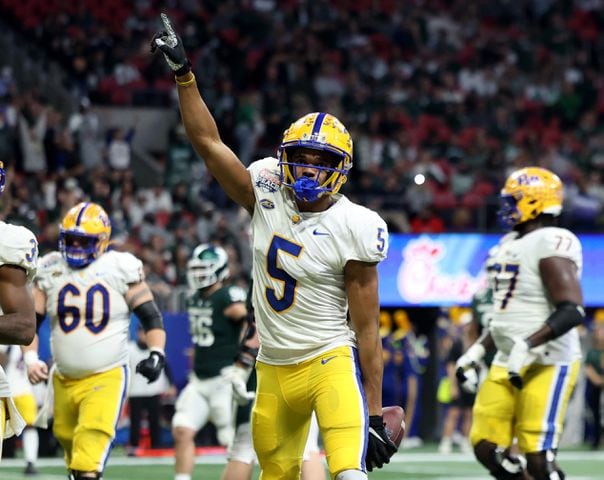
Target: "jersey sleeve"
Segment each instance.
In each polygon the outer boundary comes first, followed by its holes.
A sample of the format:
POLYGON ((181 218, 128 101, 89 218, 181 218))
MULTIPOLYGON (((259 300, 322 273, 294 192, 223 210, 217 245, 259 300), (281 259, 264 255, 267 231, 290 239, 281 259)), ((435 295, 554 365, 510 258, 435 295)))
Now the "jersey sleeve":
POLYGON ((38 244, 35 236, 30 230, 24 227, 6 224, 4 231, 2 233, 3 238, 0 241, 0 266, 5 265, 15 265, 23 268, 26 272, 28 278, 32 280, 36 273, 38 258, 38 244))
POLYGON ((363 207, 358 207, 358 210, 350 212, 348 219, 350 234, 347 238, 351 240, 346 242, 344 252, 345 261, 354 260, 370 263, 377 263, 385 259, 388 251, 389 241, 389 236, 387 226, 383 219, 376 213, 363 207))
POLYGON ((129 252, 113 252, 116 257, 116 272, 120 280, 126 285, 138 283, 144 280, 143 262, 129 252))
POLYGON ((62 272, 62 256, 60 252, 54 251, 45 255, 39 259, 37 271, 34 280, 35 285, 43 291, 47 291, 50 287, 52 283, 52 279, 58 276, 57 272, 62 272))
POLYGON ((559 257, 568 258, 576 264, 580 272, 582 268, 582 248, 579 239, 571 231, 561 228, 548 228, 543 230, 540 241, 535 243, 536 251, 534 252, 539 260, 551 257, 559 257))

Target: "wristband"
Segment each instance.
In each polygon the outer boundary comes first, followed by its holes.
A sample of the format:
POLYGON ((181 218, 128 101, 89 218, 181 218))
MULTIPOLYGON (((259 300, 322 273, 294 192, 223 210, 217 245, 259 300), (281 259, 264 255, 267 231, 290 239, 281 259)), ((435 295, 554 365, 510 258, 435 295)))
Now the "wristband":
POLYGON ((195 83, 196 79, 195 76, 193 72, 189 72, 191 73, 191 77, 189 80, 183 81, 179 81, 177 77, 175 75, 175 81, 178 86, 183 87, 188 87, 194 83, 195 83))
POLYGON ((38 354, 35 350, 27 350, 23 355, 23 360, 26 366, 28 367, 40 362, 38 354))
POLYGON ((150 347, 149 349, 151 353, 155 352, 158 353, 164 357, 165 357, 165 350, 160 347, 153 346, 155 347, 150 347))

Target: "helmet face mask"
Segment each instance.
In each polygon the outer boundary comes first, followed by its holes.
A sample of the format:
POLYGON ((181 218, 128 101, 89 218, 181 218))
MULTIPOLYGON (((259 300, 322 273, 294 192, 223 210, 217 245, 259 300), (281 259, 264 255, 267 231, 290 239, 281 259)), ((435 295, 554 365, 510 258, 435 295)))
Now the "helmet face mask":
POLYGON ((59 250, 66 261, 71 268, 83 268, 90 264, 107 250, 111 233, 111 224, 108 216, 102 207, 96 203, 82 202, 69 210, 61 223, 59 237, 59 250))
POLYGON ((345 182, 352 164, 353 145, 350 135, 342 123, 334 116, 324 113, 311 113, 297 120, 285 131, 282 143, 278 150, 278 158, 281 171, 280 178, 283 185, 292 189, 299 200, 306 202, 312 202, 323 196, 336 194, 345 182), (326 157, 334 158, 332 165, 311 165, 294 161, 295 152, 301 148, 326 153, 326 157), (297 172, 300 167, 305 168, 313 168, 319 171, 318 179, 302 176, 298 177, 297 172), (326 173, 321 180, 321 172, 326 173))
POLYGON ((227 278, 229 274, 228 261, 228 256, 225 250, 221 247, 211 244, 201 244, 195 248, 191 257, 187 264, 187 279, 189 287, 193 290, 198 290, 207 288, 227 278))
POLYGON ((527 167, 515 171, 508 177, 500 194, 501 206, 498 215, 501 224, 508 228, 513 228, 518 225, 534 219, 543 214, 558 216, 562 212, 563 194, 563 185, 558 176, 546 169, 538 167, 527 167))

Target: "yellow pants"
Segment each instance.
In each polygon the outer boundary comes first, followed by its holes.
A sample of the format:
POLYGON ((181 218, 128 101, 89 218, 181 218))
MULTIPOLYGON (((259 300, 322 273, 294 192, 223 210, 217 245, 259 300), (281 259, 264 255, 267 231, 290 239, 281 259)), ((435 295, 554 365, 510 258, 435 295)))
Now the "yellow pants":
POLYGON ((79 471, 91 472, 95 471, 102 472, 109 455, 115 435, 115 429, 126 397, 128 382, 128 368, 124 366, 80 379, 71 379, 55 374, 53 378, 54 394, 54 419, 53 430, 56 437, 64 449, 67 468, 79 471))
POLYGON ((262 472, 260 478, 264 480, 292 480, 300 478, 303 451, 307 440, 312 411, 315 410, 322 437, 331 477, 344 470, 365 470, 364 460, 367 441, 367 409, 356 350, 350 347, 340 347, 297 365, 275 366, 257 362, 256 366, 258 378, 256 401, 252 413, 252 433, 254 446, 262 472))
POLYGON ((27 394, 13 397, 16 407, 28 426, 32 426, 36 418, 38 409, 36 401, 33 393, 27 394))
POLYGON ((577 380, 580 362, 576 361, 570 364, 560 365, 530 365, 522 371, 524 386, 522 390, 518 390, 509 383, 506 367, 493 365, 490 369, 487 378, 480 388, 473 409, 473 421, 470 437, 473 446, 483 439, 504 447, 511 446, 513 437, 517 437, 520 449, 525 453, 533 453, 557 448, 563 426, 564 418, 569 399, 577 380))

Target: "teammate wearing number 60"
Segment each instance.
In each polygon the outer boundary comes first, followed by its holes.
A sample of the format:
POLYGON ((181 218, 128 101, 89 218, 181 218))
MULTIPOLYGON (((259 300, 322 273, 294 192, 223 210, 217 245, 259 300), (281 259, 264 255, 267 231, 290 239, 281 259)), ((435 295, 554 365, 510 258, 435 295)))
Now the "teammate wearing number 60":
POLYGON ((497 352, 487 377, 479 390, 473 410, 473 423, 470 435, 476 457, 496 479, 564 480, 564 475, 556 460, 567 405, 578 375, 581 352, 576 326, 580 325, 584 318, 582 293, 579 281, 582 267, 582 251, 580 242, 572 232, 556 225, 563 206, 563 185, 554 173, 539 167, 526 167, 511 173, 501 192, 502 207, 500 211, 501 220, 512 229, 490 253, 487 265, 494 306, 487 334, 470 348, 457 362, 458 377, 464 381, 491 345, 497 352), (510 452, 514 437, 526 458, 513 456, 510 452))
MULTIPOLYGON (((164 366, 165 333, 161 314, 145 281, 142 262, 127 252, 107 251, 111 232, 110 220, 103 208, 95 203, 83 202, 70 209, 61 223, 58 252, 53 252, 41 257, 33 291, 38 320, 42 321, 48 311, 51 323, 51 344, 54 366, 49 385, 54 391, 54 434, 64 449, 66 466, 71 480, 94 478, 100 480, 115 436, 115 427, 125 398, 129 374, 128 343, 131 312, 135 313, 144 328, 150 355, 136 366, 136 372, 146 377, 149 382, 157 380, 164 366)), ((25 350, 24 357, 30 381, 36 383, 49 377, 47 366, 37 358, 37 338, 25 350)), ((40 424, 51 407, 45 404, 39 417, 40 424)))
POLYGON ((231 149, 222 142, 215 122, 200 94, 182 43, 167 17, 162 14, 163 27, 152 39, 151 50, 161 52, 175 76, 183 122, 191 143, 226 193, 250 213, 253 239, 253 305, 261 344, 256 365, 258 382, 251 424, 254 448, 257 454, 263 480, 299 478, 303 453, 314 409, 317 417, 332 478, 339 480, 367 479, 366 469, 381 468, 396 450, 383 425, 381 392, 383 367, 380 336, 377 264, 387 256, 388 234, 386 224, 375 212, 353 203, 340 193, 352 166, 353 143, 349 132, 335 116, 321 112, 310 113, 295 121, 286 129, 276 155, 254 162, 247 169, 231 149))

